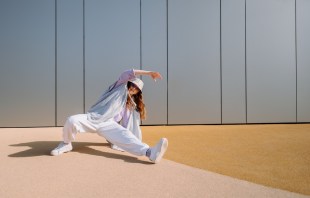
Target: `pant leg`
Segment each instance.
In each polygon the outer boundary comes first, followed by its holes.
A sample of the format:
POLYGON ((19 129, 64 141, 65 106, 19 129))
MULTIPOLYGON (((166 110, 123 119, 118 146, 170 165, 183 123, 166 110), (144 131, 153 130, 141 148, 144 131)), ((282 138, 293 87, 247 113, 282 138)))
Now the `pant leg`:
POLYGON ((74 141, 77 133, 90 132, 96 132, 97 129, 95 125, 88 121, 87 116, 87 114, 79 114, 75 115, 68 117, 65 124, 63 128, 63 140, 65 143, 69 143, 72 141, 74 141))
POLYGON ((112 119, 110 120, 100 124, 97 131, 98 134, 106 139, 113 144, 130 153, 139 156, 146 155, 146 152, 149 148, 149 146, 140 140, 130 131, 117 123, 113 120, 112 119))

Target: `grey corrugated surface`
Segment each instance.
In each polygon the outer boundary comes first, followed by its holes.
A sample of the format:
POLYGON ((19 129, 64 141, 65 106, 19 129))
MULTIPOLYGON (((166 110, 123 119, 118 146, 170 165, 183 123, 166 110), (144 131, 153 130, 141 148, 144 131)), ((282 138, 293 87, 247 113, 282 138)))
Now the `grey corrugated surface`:
POLYGON ((294 4, 293 0, 289 1, 249 0, 246 5, 247 6, 246 15, 246 56, 247 61, 246 65, 247 69, 247 119, 248 123, 296 122, 296 75, 295 52, 295 22, 294 18, 295 14, 294 4))
POLYGON ((55 29, 55 5, 54 1, 44 1, 30 0, 28 1, 0 1, 0 94, 0 127, 7 127, 49 126, 55 126, 55 29))

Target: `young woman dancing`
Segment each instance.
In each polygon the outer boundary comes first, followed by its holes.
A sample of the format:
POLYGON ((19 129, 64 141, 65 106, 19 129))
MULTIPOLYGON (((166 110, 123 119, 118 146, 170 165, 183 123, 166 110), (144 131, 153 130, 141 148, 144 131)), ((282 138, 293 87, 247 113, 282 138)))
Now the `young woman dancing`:
POLYGON ((136 76, 143 75, 150 76, 155 81, 163 78, 159 72, 131 69, 122 73, 117 81, 110 86, 107 91, 104 92, 99 99, 89 110, 86 114, 81 114, 70 116, 67 120, 63 128, 63 140, 56 148, 51 151, 51 155, 56 156, 72 150, 73 148, 71 142, 74 141, 77 133, 90 132, 96 133, 104 138, 111 143, 113 149, 122 150, 138 156, 146 156, 154 163, 158 163, 162 158, 168 146, 168 140, 165 138, 161 138, 157 144, 153 148, 142 142, 140 124, 140 120, 146 118, 146 111, 142 96, 143 82, 136 76))

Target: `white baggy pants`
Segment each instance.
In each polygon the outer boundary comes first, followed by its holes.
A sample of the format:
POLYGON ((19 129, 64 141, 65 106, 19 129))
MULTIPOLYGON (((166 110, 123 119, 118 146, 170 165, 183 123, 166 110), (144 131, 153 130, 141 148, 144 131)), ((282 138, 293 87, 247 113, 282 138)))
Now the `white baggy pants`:
POLYGON ((87 114, 79 114, 68 117, 68 118, 63 128, 63 142, 68 143, 75 140, 76 134, 86 132, 96 133, 104 138, 113 144, 132 154, 140 156, 146 155, 146 151, 150 148, 147 144, 141 142, 133 133, 116 122, 112 119, 105 122, 99 124, 95 124, 91 122, 87 119, 87 114))

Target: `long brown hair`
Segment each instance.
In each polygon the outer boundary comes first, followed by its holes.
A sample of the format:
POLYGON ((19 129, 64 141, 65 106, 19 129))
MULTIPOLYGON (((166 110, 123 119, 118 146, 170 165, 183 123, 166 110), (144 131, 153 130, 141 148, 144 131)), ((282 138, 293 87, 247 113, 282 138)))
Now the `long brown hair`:
MULTIPOLYGON (((142 92, 139 90, 137 94, 131 96, 131 97, 136 104, 136 110, 139 112, 141 120, 142 119, 146 119, 146 110, 143 98, 142 92)), ((134 103, 133 105, 129 95, 128 93, 126 105, 129 109, 134 106, 134 103)), ((132 86, 132 82, 130 82, 128 81, 127 85, 128 89, 132 86)))

